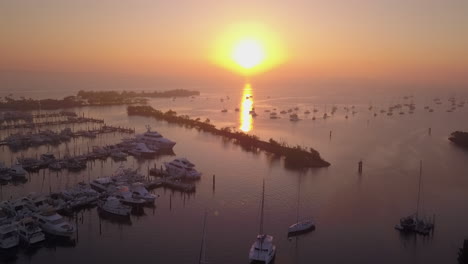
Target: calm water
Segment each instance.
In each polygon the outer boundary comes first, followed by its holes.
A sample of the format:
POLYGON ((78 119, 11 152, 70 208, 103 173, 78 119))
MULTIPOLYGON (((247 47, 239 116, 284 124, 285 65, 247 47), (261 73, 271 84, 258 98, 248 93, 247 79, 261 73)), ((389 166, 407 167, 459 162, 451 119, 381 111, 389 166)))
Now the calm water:
MULTIPOLYGON (((453 145, 446 139, 453 130, 468 130, 468 105, 448 114, 448 94, 439 94, 444 104, 437 107, 432 101, 433 96, 415 96, 416 110, 414 114, 398 115, 398 111, 391 117, 379 113, 376 118, 368 108, 371 104, 379 110, 393 104, 411 102, 396 95, 371 94, 363 98, 337 94, 316 95, 312 92, 299 96, 285 96, 285 91, 256 91, 254 87, 241 87, 228 92, 204 93, 198 98, 154 99, 150 103, 157 108, 174 110, 192 117, 208 118, 219 127, 230 126, 255 134, 264 139, 272 138, 315 148, 333 165, 328 168, 294 171, 285 169, 282 161, 260 153, 245 152, 239 147, 218 137, 143 117, 128 117, 124 106, 75 109, 87 115, 105 119, 107 124, 134 127, 142 133, 146 124, 178 143, 174 149, 175 154, 190 159, 204 175, 197 185, 197 192, 191 196, 157 188, 154 192, 161 195, 154 208, 146 208, 144 216, 132 216, 130 224, 99 218, 96 208, 79 212, 77 242, 75 246, 51 245, 29 252, 20 250, 16 263, 82 263, 86 261, 116 263, 140 262, 177 263, 196 263, 201 242, 204 212, 208 211, 206 241, 206 260, 211 263, 248 263, 248 251, 258 231, 262 178, 266 183, 264 230, 273 236, 278 250, 275 263, 456 263, 457 250, 468 233, 468 165, 468 152, 453 145), (428 216, 436 215, 436 229, 433 237, 427 238, 413 236, 403 237, 393 228, 400 218, 416 211, 419 160, 423 160, 422 214, 428 216), (296 221, 298 188, 301 183, 299 214, 301 218, 314 218, 318 227, 314 232, 290 240, 286 237, 287 227, 296 221), (286 117, 272 121, 264 109, 287 109, 298 106, 302 120, 293 124, 286 117), (340 108, 332 118, 315 120, 302 114, 306 109, 318 108, 317 117, 321 117, 325 108, 329 113, 333 104, 340 108), (244 112, 251 103, 255 107, 259 117, 252 119, 244 112), (357 114, 346 119, 343 107, 356 106, 357 114), (357 173, 357 161, 364 160, 364 171, 362 175, 357 173), (429 113, 422 108, 427 104, 435 108, 435 113, 429 113), (212 174, 216 174, 216 185, 213 190, 212 174), (252 95, 253 99, 246 100, 246 95, 252 95), (221 114, 223 107, 230 111, 221 114), (239 106, 240 112, 232 111, 239 106)), ((79 173, 52 173, 46 170, 30 175, 27 184, 2 186, 1 193, 2 199, 26 195, 31 192, 56 191, 79 182, 110 175, 121 164, 108 161, 89 163, 87 170, 79 173)), ((43 147, 12 153, 6 146, 1 149, 1 160, 9 165, 18 155, 33 156, 50 151, 56 154, 84 152, 90 146, 117 143, 124 135, 102 135, 95 139, 78 139, 55 148, 43 147)), ((124 164, 146 173, 149 166, 157 166, 175 157, 161 156, 154 160, 138 161, 129 158, 124 164)), ((2 137, 14 131, 1 131, 2 137)), ((459 95, 458 99, 468 99, 459 95)), ((50 129, 63 129, 57 126, 50 129)))

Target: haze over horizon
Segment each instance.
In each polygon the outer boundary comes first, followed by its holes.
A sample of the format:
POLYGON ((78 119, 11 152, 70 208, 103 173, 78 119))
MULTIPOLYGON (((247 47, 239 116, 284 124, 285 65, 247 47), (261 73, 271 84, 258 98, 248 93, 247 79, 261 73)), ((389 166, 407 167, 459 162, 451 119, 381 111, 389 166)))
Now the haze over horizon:
POLYGON ((231 39, 235 42, 245 37, 257 38, 266 53, 265 65, 259 73, 250 74, 249 80, 262 85, 324 86, 363 87, 379 87, 383 89, 445 89, 463 91, 468 83, 468 2, 462 0, 428 1, 325 1, 239 1, 235 3, 218 1, 73 1, 20 1, 0 2, 0 32, 1 36, 0 85, 6 89, 37 89, 57 83, 66 88, 80 84, 85 89, 95 89, 101 85, 129 89, 139 84, 142 89, 165 87, 179 87, 228 86, 245 80, 244 74, 234 69, 226 54, 231 44, 222 41, 231 39), (225 54, 217 56, 218 51, 225 54))

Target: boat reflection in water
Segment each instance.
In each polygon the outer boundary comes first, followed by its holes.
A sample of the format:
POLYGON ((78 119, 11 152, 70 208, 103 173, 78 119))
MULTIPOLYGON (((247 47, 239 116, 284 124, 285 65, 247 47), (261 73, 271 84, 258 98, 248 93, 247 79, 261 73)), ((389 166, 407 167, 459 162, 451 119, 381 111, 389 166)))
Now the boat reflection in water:
POLYGON ((240 129, 244 132, 248 132, 252 130, 253 126, 253 119, 251 113, 253 106, 252 88, 250 84, 248 82, 244 87, 243 91, 241 104, 240 119, 240 129))

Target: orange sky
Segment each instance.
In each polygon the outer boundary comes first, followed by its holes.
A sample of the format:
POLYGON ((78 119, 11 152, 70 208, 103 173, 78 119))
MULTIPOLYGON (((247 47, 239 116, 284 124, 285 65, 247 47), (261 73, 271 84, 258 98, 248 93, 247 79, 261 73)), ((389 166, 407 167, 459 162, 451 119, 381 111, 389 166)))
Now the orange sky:
POLYGON ((174 1, 128 1, 106 0, 101 1, 31 0, 6 0, 0 2, 0 71, 14 70, 61 72, 101 72, 148 76, 165 76, 190 79, 231 78, 233 74, 224 69, 220 70, 213 58, 221 40, 234 35, 232 28, 262 28, 256 33, 254 29, 244 34, 258 34, 260 39, 265 38, 266 46, 275 46, 272 53, 277 54, 282 53, 281 65, 257 78, 276 80, 292 78, 306 79, 323 78, 358 78, 437 81, 463 85, 468 83, 468 0, 360 0, 338 1, 329 0, 303 1, 208 1, 196 0, 174 1))

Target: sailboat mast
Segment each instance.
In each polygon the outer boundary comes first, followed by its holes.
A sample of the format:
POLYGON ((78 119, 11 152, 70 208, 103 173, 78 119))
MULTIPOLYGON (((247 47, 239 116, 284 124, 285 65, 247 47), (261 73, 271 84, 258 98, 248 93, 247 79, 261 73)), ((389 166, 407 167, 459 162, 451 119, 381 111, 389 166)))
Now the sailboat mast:
POLYGON ((203 230, 202 241, 199 254, 199 260, 198 262, 199 264, 206 263, 205 260, 205 237, 206 223, 207 213, 205 210, 204 219, 203 230))
POLYGON ((262 196, 261 208, 260 223, 260 233, 258 234, 263 234, 263 224, 264 204, 265 188, 265 180, 263 179, 262 196))
POLYGON ((419 212, 420 200, 421 187, 422 173, 422 160, 420 160, 420 169, 419 182, 418 191, 417 206, 416 215, 416 219, 418 219, 419 212))
POLYGON ((299 216, 300 200, 300 190, 301 180, 301 176, 299 176, 298 192, 297 203, 297 212, 296 223, 300 222, 299 221, 299 216))

